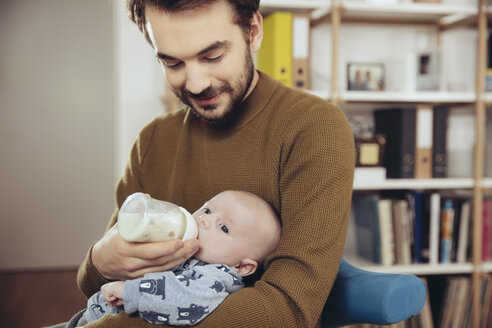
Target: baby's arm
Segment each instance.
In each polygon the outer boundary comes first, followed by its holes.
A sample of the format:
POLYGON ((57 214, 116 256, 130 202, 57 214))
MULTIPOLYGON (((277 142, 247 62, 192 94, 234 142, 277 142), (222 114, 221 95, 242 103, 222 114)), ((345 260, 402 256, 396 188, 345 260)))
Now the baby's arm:
POLYGON ((123 305, 124 303, 123 295, 124 293, 124 281, 114 281, 116 282, 111 282, 106 284, 101 287, 101 292, 103 296, 106 303, 111 306, 116 306, 123 305))
POLYGON ((208 265, 193 259, 171 272, 150 273, 139 279, 124 281, 124 309, 127 314, 139 313, 140 317, 154 324, 164 324, 176 326, 192 325, 202 320, 220 304, 231 292, 235 292, 243 287, 240 277, 230 268, 220 265, 208 265))

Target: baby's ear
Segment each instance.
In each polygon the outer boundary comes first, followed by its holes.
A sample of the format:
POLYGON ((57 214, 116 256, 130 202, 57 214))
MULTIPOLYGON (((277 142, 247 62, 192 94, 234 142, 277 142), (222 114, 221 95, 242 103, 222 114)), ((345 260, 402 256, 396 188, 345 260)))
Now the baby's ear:
POLYGON ((258 263, 254 260, 246 258, 247 259, 244 259, 238 264, 233 268, 240 276, 244 277, 249 275, 255 272, 258 266, 258 263))

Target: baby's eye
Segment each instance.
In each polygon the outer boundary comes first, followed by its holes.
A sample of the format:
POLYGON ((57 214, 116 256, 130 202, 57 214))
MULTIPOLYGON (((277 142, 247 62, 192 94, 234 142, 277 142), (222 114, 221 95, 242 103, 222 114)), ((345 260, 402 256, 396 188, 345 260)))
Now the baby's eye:
POLYGON ((225 233, 228 234, 229 232, 228 228, 226 228, 228 227, 224 225, 220 225, 220 229, 225 233))
POLYGON ((205 208, 204 207, 203 212, 206 214, 210 214, 213 213, 209 210, 211 209, 205 208))

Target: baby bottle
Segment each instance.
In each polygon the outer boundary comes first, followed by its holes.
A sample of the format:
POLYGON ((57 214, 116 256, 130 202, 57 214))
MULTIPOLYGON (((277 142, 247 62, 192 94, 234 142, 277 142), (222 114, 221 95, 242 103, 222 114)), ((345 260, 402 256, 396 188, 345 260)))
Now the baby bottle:
POLYGON ((197 237, 197 225, 191 214, 185 209, 169 202, 154 199, 147 194, 138 192, 129 196, 122 205, 118 215, 118 228, 121 236, 126 240, 132 242, 151 242, 164 241, 176 238, 186 241, 197 237))

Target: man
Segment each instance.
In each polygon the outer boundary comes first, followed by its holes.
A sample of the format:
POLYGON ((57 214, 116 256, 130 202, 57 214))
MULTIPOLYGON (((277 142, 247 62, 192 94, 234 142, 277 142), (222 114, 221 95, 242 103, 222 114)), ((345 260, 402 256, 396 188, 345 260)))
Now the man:
MULTIPOLYGON (((170 87, 187 107, 177 112, 156 119, 142 130, 133 148, 126 170, 117 187, 117 200, 119 207, 130 193, 142 191, 192 210, 197 209, 207 199, 223 190, 232 189, 249 191, 267 200, 279 214, 282 224, 282 236, 277 249, 264 261, 265 273, 252 286, 230 296, 197 327, 315 327, 336 276, 344 245, 350 207, 354 161, 353 136, 344 115, 338 108, 316 97, 287 88, 254 68, 251 55, 259 49, 262 39, 262 18, 258 11, 259 1, 205 0, 160 1, 156 0, 128 0, 130 15, 151 43, 165 71, 170 87)), ((121 280, 139 277, 146 273, 169 270, 193 254, 200 248, 196 241, 184 243, 177 241, 149 244, 134 244, 123 241, 117 232, 116 211, 103 238, 94 245, 79 270, 78 281, 81 289, 88 297, 110 280, 121 280)), ((86 327, 153 327, 141 319, 119 314, 104 317, 86 327)))

